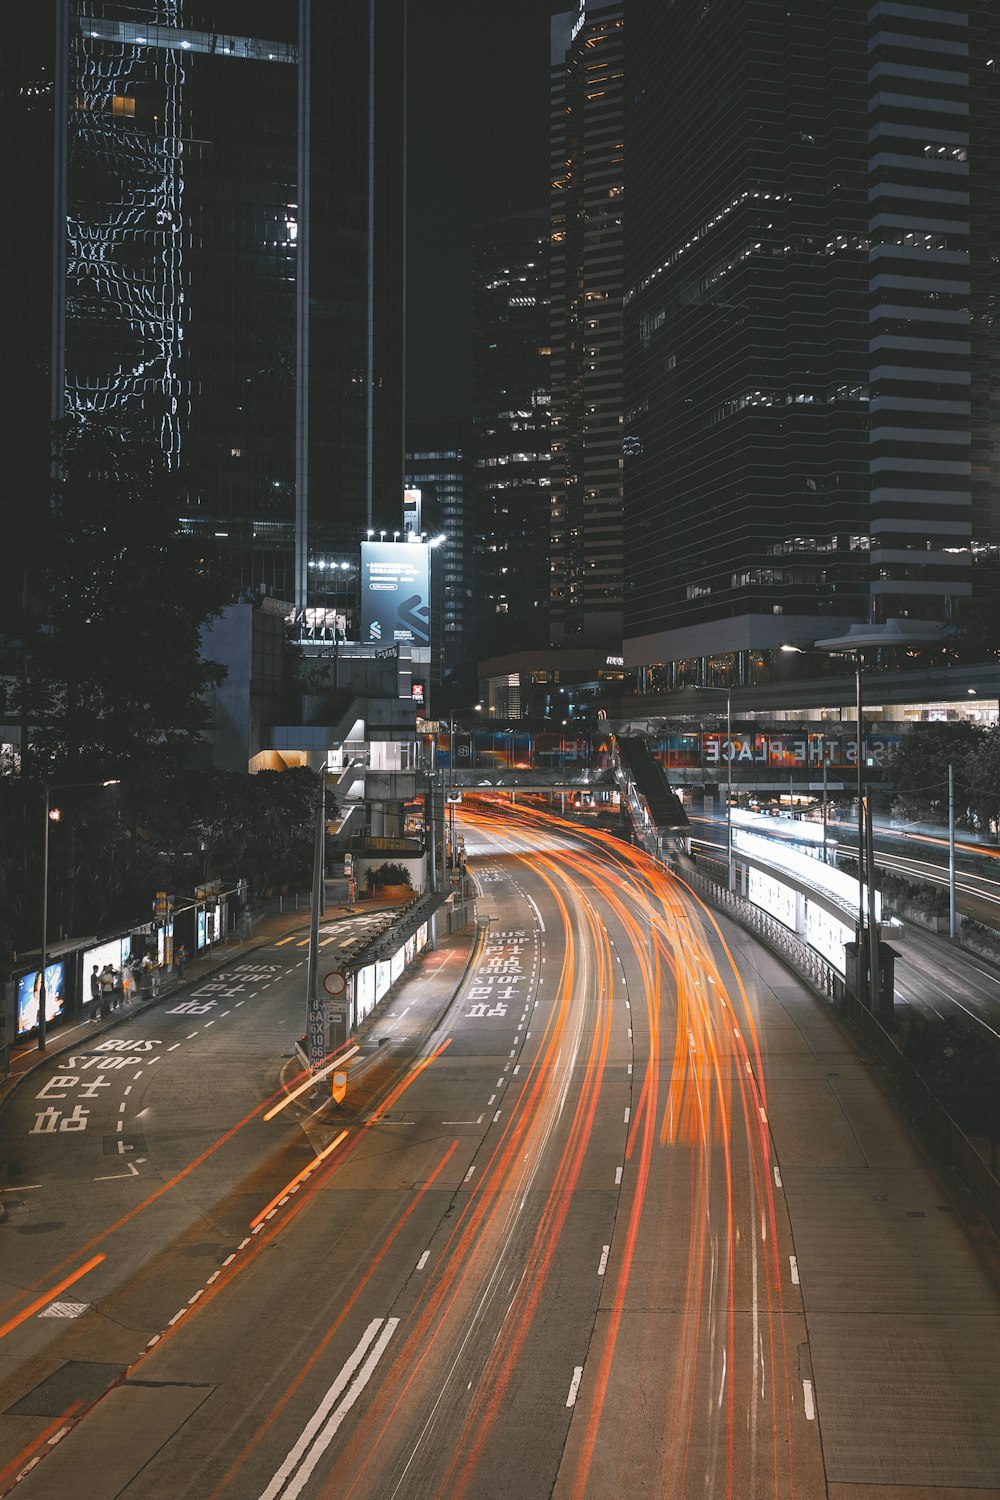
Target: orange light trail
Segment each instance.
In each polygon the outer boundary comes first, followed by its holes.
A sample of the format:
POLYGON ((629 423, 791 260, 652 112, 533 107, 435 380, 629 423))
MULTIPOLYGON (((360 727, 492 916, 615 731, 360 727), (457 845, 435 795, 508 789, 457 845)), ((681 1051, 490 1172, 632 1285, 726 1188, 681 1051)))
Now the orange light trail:
MULTIPOLYGON (((717 1233, 707 1212, 712 1190, 711 1150, 721 1154, 724 1284, 731 1288, 749 1273, 753 1292, 753 1317, 760 1330, 746 1356, 754 1367, 762 1357, 766 1371, 740 1387, 750 1392, 756 1465, 756 1429, 771 1433, 769 1485, 775 1496, 792 1494, 791 1454, 784 1457, 779 1446, 779 1412, 788 1428, 792 1410, 791 1352, 783 1334, 777 1222, 761 1053, 752 1006, 716 920, 685 885, 641 853, 597 830, 582 831, 574 825, 573 835, 611 855, 628 882, 630 907, 649 918, 655 967, 651 972, 634 922, 616 910, 639 962, 650 1030, 650 1064, 659 1051, 660 970, 671 978, 676 1009, 672 1067, 658 1135, 661 1148, 688 1150, 691 1162, 689 1217, 691 1228, 684 1306, 697 1310, 719 1296, 709 1272, 717 1233), (736 1169, 731 1148, 738 1118, 747 1149, 749 1177, 740 1194, 750 1193, 750 1235, 736 1236, 736 1169), (695 917, 706 922, 726 961, 724 976, 695 917), (762 1407, 765 1389, 770 1394, 772 1421, 762 1407)), ((704 1351, 700 1317, 684 1319, 664 1413, 664 1481, 667 1493, 686 1494, 696 1421, 702 1422, 698 1379, 712 1387, 724 1370, 724 1397, 716 1437, 725 1495, 735 1497, 736 1379, 740 1355, 733 1289, 721 1299, 724 1339, 718 1356, 704 1351)), ((654 1144, 649 1120, 659 1112, 657 1082, 647 1066, 629 1133, 628 1154, 638 1149, 637 1183, 622 1245, 617 1285, 594 1371, 588 1361, 586 1424, 571 1493, 585 1495, 608 1386, 612 1378, 618 1334, 643 1213, 654 1144)), ((533 809, 530 824, 508 806, 490 808, 504 818, 506 836, 520 823, 537 844, 538 822, 569 831, 562 821, 533 809)), ((589 871, 606 904, 614 901, 607 879, 589 871)), ((560 862, 581 870, 586 864, 572 853, 560 852, 560 862)), ((466 808, 466 815, 487 831, 493 819, 466 808)), ((480 1432, 475 1445, 481 1450, 486 1438, 480 1432)))
POLYGON ((350 1133, 345 1128, 317 1155, 315 1159, 291 1179, 251 1221, 249 1226, 251 1230, 267 1218, 268 1214, 295 1188, 310 1176, 319 1166, 350 1133))
POLYGON ((315 1073, 311 1073, 301 1085, 290 1093, 280 1102, 264 1114, 262 1118, 263 1122, 268 1122, 289 1105, 315 1085, 318 1081, 340 1066, 360 1051, 360 1046, 354 1045, 338 1056, 315 1073))
POLYGON ((0 1338, 2 1338, 25 1321, 69 1287, 78 1281, 107 1258, 103 1253, 94 1256, 74 1272, 49 1289, 19 1313, 0 1326, 0 1338))

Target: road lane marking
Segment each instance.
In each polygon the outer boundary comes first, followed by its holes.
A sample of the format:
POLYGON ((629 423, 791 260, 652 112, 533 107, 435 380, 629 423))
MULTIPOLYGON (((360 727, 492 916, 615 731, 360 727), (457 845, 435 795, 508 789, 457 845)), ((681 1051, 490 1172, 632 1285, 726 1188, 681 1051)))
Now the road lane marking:
POLYGON ((531 906, 535 914, 540 931, 545 932, 545 925, 538 907, 535 901, 530 895, 526 895, 526 899, 531 906))
POLYGON ((797 1263, 797 1257, 794 1255, 790 1255, 789 1259, 791 1279, 793 1285, 800 1285, 799 1273, 797 1263))
POLYGON ((624 1114, 624 1122, 627 1126, 630 1120, 630 1107, 625 1107, 624 1114))
POLYGON ((610 1245, 604 1245, 602 1248, 602 1253, 597 1274, 600 1278, 605 1275, 610 1249, 610 1245))
POLYGON ((189 1034, 186 1039, 190 1040, 194 1038, 198 1035, 197 1031, 189 1034))
POLYGON ((272 1214, 281 1200, 306 1179, 341 1143, 350 1132, 345 1128, 316 1155, 315 1160, 302 1169, 251 1221, 248 1227, 255 1233, 272 1214))
POLYGON ((500 1119, 502 1113, 502 1109, 498 1109, 495 1113, 493 1119, 493 1123, 497 1123, 500 1119))
POLYGON ((109 1180, 117 1180, 126 1179, 131 1176, 139 1177, 138 1168, 134 1163, 126 1163, 129 1169, 127 1173, 123 1174, 113 1174, 110 1176, 104 1176, 93 1179, 96 1181, 109 1180))
POLYGON ((780 1189, 782 1188, 782 1180, 778 1166, 774 1166, 773 1173, 776 1186, 780 1189))
POLYGON ((811 1421, 815 1420, 815 1407, 812 1381, 808 1379, 803 1379, 802 1383, 806 1418, 811 1421))
POLYGON ((474 1173, 475 1169, 475 1164, 473 1164, 468 1170, 463 1180, 467 1182, 470 1180, 474 1173))
POLYGON ((573 1375, 566 1402, 566 1407, 570 1408, 574 1406, 576 1401, 577 1395, 583 1372, 583 1366, 575 1366, 573 1375))
POLYGON ((178 1047, 182 1045, 179 1041, 178 1043, 172 1044, 168 1049, 168 1051, 176 1050, 178 1047))
POLYGON ((293 1500, 301 1492, 346 1416, 364 1390, 399 1323, 398 1317, 385 1320, 376 1319, 369 1325, 355 1350, 324 1397, 298 1440, 261 1496, 259 1500, 276 1500, 283 1492, 284 1500, 293 1500))
POLYGON ((622 1166, 616 1167, 615 1182, 616 1186, 620 1185, 622 1180, 623 1170, 622 1166))
POLYGON ((346 1062, 360 1050, 360 1045, 354 1045, 336 1056, 333 1061, 306 1078, 305 1082, 294 1090, 262 1116, 262 1121, 266 1123, 304 1093, 315 1086, 326 1075, 346 1062))
POLYGON ((430 1251, 426 1250, 421 1256, 417 1264, 417 1270, 423 1270, 430 1256, 430 1251))

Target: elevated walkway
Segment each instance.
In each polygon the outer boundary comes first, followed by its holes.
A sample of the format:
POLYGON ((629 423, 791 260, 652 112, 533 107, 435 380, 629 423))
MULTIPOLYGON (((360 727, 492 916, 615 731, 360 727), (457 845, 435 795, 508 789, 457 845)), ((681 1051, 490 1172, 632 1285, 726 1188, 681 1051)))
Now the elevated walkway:
POLYGON ((638 736, 614 736, 613 741, 613 767, 615 779, 628 808, 636 840, 649 852, 662 858, 679 851, 689 852, 691 825, 681 802, 671 788, 661 765, 653 759, 645 738, 638 736))

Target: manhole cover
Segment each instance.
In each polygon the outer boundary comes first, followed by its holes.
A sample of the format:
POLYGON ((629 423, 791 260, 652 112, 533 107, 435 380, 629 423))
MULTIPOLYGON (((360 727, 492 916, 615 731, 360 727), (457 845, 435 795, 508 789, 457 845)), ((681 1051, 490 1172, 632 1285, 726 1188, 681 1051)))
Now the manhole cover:
POLYGON ((122 1365, 71 1361, 66 1363, 14 1405, 7 1409, 8 1414, 55 1418, 64 1414, 72 1404, 81 1401, 88 1405, 98 1398, 114 1381, 124 1374, 127 1367, 122 1365))

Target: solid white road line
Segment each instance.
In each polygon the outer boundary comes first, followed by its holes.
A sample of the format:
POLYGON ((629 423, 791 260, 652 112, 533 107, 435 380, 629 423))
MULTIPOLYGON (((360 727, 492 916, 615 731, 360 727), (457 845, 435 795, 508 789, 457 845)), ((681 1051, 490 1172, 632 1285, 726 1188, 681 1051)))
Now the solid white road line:
POLYGON ((276 1500, 283 1490, 285 1500, 293 1500, 302 1490, 345 1417, 360 1396, 399 1323, 399 1318, 379 1319, 370 1323, 358 1345, 340 1372, 262 1496, 260 1500, 276 1500))
POLYGON ((540 911, 536 903, 529 894, 526 898, 531 906, 535 914, 539 929, 543 932, 546 930, 540 911))

